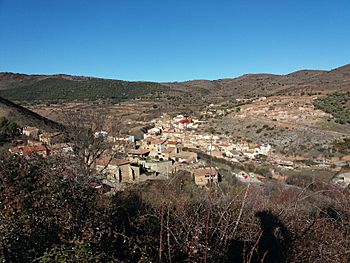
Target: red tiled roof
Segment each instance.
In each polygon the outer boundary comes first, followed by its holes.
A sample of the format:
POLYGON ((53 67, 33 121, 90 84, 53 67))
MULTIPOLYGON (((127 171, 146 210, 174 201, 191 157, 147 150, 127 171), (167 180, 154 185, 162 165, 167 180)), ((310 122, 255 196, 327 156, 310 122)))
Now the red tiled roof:
POLYGON ((159 139, 155 139, 150 142, 155 145, 158 144, 162 144, 167 140, 159 139))
POLYGON ((177 123, 180 124, 187 124, 192 123, 192 119, 184 119, 182 120, 181 120, 177 123))
POLYGON ((170 147, 166 149, 163 151, 163 153, 168 154, 170 154, 176 150, 176 148, 174 147, 170 147))
POLYGON ((39 146, 20 146, 14 147, 9 149, 10 152, 15 152, 30 153, 46 151, 47 149, 46 147, 42 145, 37 145, 39 146))

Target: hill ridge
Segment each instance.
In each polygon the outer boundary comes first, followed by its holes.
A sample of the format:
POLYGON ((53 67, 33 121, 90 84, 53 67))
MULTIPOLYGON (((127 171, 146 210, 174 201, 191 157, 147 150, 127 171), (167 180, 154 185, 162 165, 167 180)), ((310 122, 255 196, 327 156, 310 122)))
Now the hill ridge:
POLYGON ((6 99, 0 96, 0 114, 13 121, 17 123, 22 127, 29 126, 34 126, 47 131, 60 131, 62 132, 66 130, 65 126, 47 118, 42 116, 37 113, 30 110, 24 107, 6 99))
POLYGON ((72 76, 64 74, 46 75, 29 75, 13 73, 0 73, 0 96, 15 101, 55 101, 59 100, 72 101, 110 99, 117 103, 121 101, 144 97, 155 99, 161 97, 180 102, 196 102, 200 101, 207 102, 214 102, 241 97, 254 97, 263 96, 314 93, 331 93, 337 91, 343 92, 350 90, 350 63, 328 71, 322 70, 301 70, 283 75, 265 73, 261 74, 247 74, 234 78, 228 78, 213 80, 192 80, 181 82, 163 82, 129 81, 77 76, 72 76))
POLYGON ((0 82, 7 76, 31 77, 52 78, 58 77, 62 78, 79 79, 86 79, 109 80, 116 81, 135 82, 139 82, 160 83, 158 84, 165 83, 183 83, 195 81, 214 81, 225 80, 229 79, 230 80, 248 76, 263 76, 265 75, 270 76, 274 76, 278 77, 294 75, 294 74, 304 72, 326 73, 326 72, 330 73, 331 72, 345 70, 350 72, 350 63, 329 70, 307 69, 302 69, 298 70, 288 73, 284 74, 264 73, 263 72, 259 73, 246 73, 239 76, 230 78, 231 77, 220 78, 211 80, 205 79, 191 79, 183 81, 164 81, 166 82, 148 81, 142 80, 130 81, 118 79, 99 77, 91 76, 77 75, 73 75, 64 73, 48 74, 31 74, 6 71, 0 72, 0 82))

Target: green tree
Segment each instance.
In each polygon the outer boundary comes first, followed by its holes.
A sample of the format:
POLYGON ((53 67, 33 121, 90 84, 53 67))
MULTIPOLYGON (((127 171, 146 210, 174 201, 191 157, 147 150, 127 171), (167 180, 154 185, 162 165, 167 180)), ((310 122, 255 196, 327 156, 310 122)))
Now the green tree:
POLYGON ((21 133, 21 127, 16 123, 11 121, 4 117, 0 117, 0 134, 2 134, 8 136, 12 138, 19 136, 21 133))

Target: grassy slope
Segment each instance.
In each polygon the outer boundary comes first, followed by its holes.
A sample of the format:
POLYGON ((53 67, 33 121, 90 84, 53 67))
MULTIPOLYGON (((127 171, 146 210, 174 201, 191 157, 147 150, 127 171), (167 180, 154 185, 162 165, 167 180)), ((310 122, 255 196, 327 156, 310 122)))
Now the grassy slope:
POLYGON ((316 107, 324 111, 333 115, 335 119, 335 121, 341 124, 343 124, 350 123, 350 92, 346 92, 348 93, 335 93, 325 97, 319 99, 314 102, 315 107, 316 107))
POLYGON ((144 82, 130 82, 115 80, 96 79, 76 80, 65 79, 56 77, 44 79, 24 87, 19 87, 0 91, 0 95, 10 100, 23 101, 44 101, 67 100, 91 100, 111 98, 118 101, 126 99, 130 99, 164 91, 165 87, 158 83, 144 82))

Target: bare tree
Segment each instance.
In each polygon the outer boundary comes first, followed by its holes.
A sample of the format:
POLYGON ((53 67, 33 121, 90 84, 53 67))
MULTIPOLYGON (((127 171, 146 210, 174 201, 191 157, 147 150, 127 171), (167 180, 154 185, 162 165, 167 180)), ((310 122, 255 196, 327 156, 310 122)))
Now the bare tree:
POLYGON ((107 154, 112 155, 112 144, 108 142, 107 137, 99 133, 104 129, 105 125, 104 121, 103 116, 98 116, 92 111, 84 111, 84 113, 80 112, 71 116, 67 116, 66 121, 68 128, 68 139, 73 145, 73 150, 76 157, 79 158, 87 173, 90 174, 96 164, 96 161, 102 156, 107 154))

